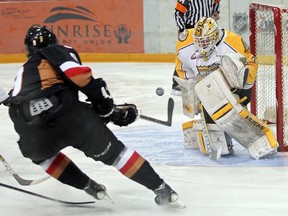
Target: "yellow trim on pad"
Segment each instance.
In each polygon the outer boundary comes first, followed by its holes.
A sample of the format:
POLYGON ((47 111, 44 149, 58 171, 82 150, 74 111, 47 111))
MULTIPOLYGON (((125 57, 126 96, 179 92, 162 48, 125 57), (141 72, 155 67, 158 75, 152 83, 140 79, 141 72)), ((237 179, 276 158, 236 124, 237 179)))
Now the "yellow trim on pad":
POLYGON ((231 103, 227 103, 225 106, 213 114, 212 113, 211 118, 215 121, 220 118, 232 109, 233 107, 231 103))
POLYGON ((278 143, 272 131, 267 124, 260 120, 255 116, 248 111, 244 109, 239 113, 241 117, 242 117, 247 120, 250 124, 254 125, 255 127, 259 129, 264 133, 268 140, 272 148, 276 148, 278 145, 278 143))
POLYGON ((200 143, 200 144, 203 154, 205 154, 206 156, 207 153, 204 142, 203 138, 203 134, 202 131, 198 131, 198 133, 197 131, 198 135, 200 143))
POLYGON ((188 122, 186 122, 182 124, 182 129, 185 130, 193 127, 194 123, 194 120, 188 122))

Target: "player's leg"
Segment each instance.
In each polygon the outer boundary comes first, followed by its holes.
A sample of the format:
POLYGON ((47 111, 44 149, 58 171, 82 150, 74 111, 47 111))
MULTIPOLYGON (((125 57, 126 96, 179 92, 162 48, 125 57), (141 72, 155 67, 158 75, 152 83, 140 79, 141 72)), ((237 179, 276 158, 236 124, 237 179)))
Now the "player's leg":
POLYGON ((67 156, 60 152, 53 157, 40 162, 41 161, 32 161, 36 164, 40 165, 44 169, 46 173, 62 183, 84 191, 98 200, 103 200, 106 195, 106 187, 103 185, 98 183, 91 179, 77 167, 75 163, 67 156))
POLYGON ((14 109, 9 109, 10 116, 16 126, 17 131, 19 134, 20 138, 18 142, 20 150, 24 157, 31 159, 35 164, 39 165, 51 176, 63 183, 79 189, 83 190, 97 199, 103 199, 106 193, 106 190, 104 186, 97 183, 91 179, 84 173, 65 155, 58 152, 62 149, 70 145, 74 141, 66 130, 66 119, 73 119, 73 113, 68 111, 67 118, 65 114, 54 121, 48 122, 46 126, 27 125, 25 121, 19 116, 17 114, 14 109))
POLYGON ((224 131, 246 148, 253 158, 257 159, 264 157, 269 156, 277 151, 278 143, 269 126, 260 120, 241 105, 241 99, 239 100, 234 96, 222 74, 220 71, 215 71, 202 80, 194 87, 200 100, 208 113, 216 124, 224 131))
MULTIPOLYGON (((209 154, 210 157, 211 152, 206 151, 212 148, 217 149, 217 156, 231 154, 229 153, 233 152, 231 139, 227 143, 226 135, 216 126, 214 122, 203 108, 205 121, 201 120, 190 121, 183 124, 182 126, 184 137, 184 146, 187 148, 198 149, 204 154, 209 154), (208 139, 214 142, 208 142, 208 139)), ((199 100, 195 92, 194 87, 196 82, 192 80, 186 80, 175 77, 175 79, 179 85, 181 89, 182 94, 183 114, 193 119, 195 115, 203 111, 198 108, 200 107, 199 100)))
POLYGON ((84 123, 79 123, 77 127, 77 132, 74 128, 73 130, 75 134, 71 135, 77 139, 81 133, 82 138, 85 137, 84 141, 74 142, 78 144, 73 146, 83 151, 85 155, 92 158, 97 161, 100 161, 109 166, 113 166, 128 178, 140 184, 153 191, 156 195, 156 203, 160 205, 176 201, 178 196, 176 192, 167 184, 164 181, 155 171, 147 160, 142 157, 138 152, 125 146, 102 121, 98 116, 91 108, 81 104, 73 113, 84 123))
MULTIPOLYGON (((205 140, 203 132, 204 128, 203 129, 203 124, 201 119, 197 119, 199 120, 195 120, 183 123, 182 127, 184 136, 184 144, 185 148, 190 149, 199 149, 202 154, 207 155, 209 147, 208 146, 207 140, 205 140)), ((214 145, 215 149, 219 149, 221 150, 220 155, 229 155, 235 152, 233 150, 232 138, 218 127, 215 123, 207 123, 207 127, 209 135, 211 141, 210 145, 214 145)))
POLYGON ((221 155, 229 155, 234 153, 232 137, 220 128, 217 125, 204 108, 204 113, 205 121, 207 125, 208 130, 211 138, 212 143, 215 143, 215 145, 221 146, 221 155))
MULTIPOLYGON (((195 120, 191 120, 193 121, 189 121, 182 124, 182 128, 184 137, 184 147, 188 149, 192 149, 197 150, 197 149, 202 149, 200 144, 200 148, 199 147, 199 142, 197 138, 198 134, 196 129, 195 128, 195 124, 197 124, 197 121, 195 120)), ((203 152, 202 150, 201 152, 203 152)))

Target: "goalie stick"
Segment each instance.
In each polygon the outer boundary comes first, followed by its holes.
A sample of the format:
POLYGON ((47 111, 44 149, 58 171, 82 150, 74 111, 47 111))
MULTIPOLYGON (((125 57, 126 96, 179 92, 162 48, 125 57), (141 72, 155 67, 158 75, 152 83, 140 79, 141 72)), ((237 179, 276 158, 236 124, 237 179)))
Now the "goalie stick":
POLYGON ((200 113, 202 120, 203 137, 205 141, 206 142, 204 142, 208 152, 208 154, 211 160, 218 160, 221 156, 221 146, 220 148, 216 148, 212 143, 210 137, 207 125, 204 114, 204 109, 202 104, 200 104, 201 113, 200 111, 200 113))
POLYGON ((148 116, 140 114, 140 118, 145 120, 160 124, 167 126, 171 126, 172 124, 172 119, 174 107, 174 100, 171 98, 170 97, 168 101, 167 114, 168 119, 169 120, 165 121, 158 119, 148 116))
POLYGON ((49 197, 33 192, 22 189, 15 187, 2 183, 0 183, 0 186, 11 189, 16 191, 21 192, 34 196, 48 200, 64 204, 73 205, 77 205, 88 204, 95 203, 95 201, 89 201, 79 202, 75 202, 65 201, 49 197))
POLYGON ((50 178, 50 176, 46 176, 42 178, 33 180, 29 180, 21 178, 11 167, 8 163, 3 157, 4 156, 0 155, 0 159, 3 165, 5 166, 8 171, 16 180, 20 185, 25 186, 33 185, 41 183, 45 181, 49 178, 50 178))

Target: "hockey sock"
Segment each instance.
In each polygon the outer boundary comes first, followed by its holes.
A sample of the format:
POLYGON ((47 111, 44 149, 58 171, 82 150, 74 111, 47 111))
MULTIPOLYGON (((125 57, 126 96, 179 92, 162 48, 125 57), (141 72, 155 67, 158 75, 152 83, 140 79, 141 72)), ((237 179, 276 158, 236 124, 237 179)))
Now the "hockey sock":
POLYGON ((147 161, 140 155, 135 151, 127 148, 128 147, 125 147, 118 157, 113 165, 115 167, 124 175, 134 181, 148 188, 149 189, 154 190, 157 188, 164 182, 154 170, 151 166, 148 161, 147 161))
POLYGON ((59 181, 63 183, 79 189, 84 189, 87 184, 88 184, 89 178, 89 177, 80 170, 67 156, 60 152, 55 156, 42 162, 40 165, 45 171, 47 173, 59 181))

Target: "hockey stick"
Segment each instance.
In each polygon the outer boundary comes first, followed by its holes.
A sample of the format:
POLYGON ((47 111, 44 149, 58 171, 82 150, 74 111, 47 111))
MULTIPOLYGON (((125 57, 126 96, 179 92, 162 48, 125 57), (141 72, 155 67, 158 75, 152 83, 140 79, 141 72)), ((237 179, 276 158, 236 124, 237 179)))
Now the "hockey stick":
POLYGON ((205 118, 203 105, 201 104, 200 104, 202 123, 203 133, 204 143, 207 149, 208 154, 210 158, 210 159, 214 160, 218 160, 221 156, 221 146, 220 148, 216 148, 211 141, 207 125, 205 118))
POLYGON ((49 197, 36 193, 29 191, 25 190, 15 187, 11 186, 6 184, 0 183, 0 186, 11 189, 16 191, 25 193, 31 195, 41 198, 56 202, 64 204, 77 205, 88 204, 95 203, 95 201, 78 202, 63 201, 63 200, 56 199, 49 197))
POLYGON ((140 114, 140 118, 145 120, 160 124, 167 126, 171 126, 172 124, 172 119, 174 107, 174 100, 171 98, 169 98, 168 103, 167 113, 168 119, 167 121, 160 120, 155 118, 140 114))
POLYGON ((0 155, 0 159, 1 161, 8 171, 16 180, 20 185, 25 186, 33 185, 41 183, 45 181, 49 178, 50 178, 50 176, 46 176, 42 178, 33 180, 29 180, 21 178, 11 167, 8 163, 3 157, 4 156, 0 155))

